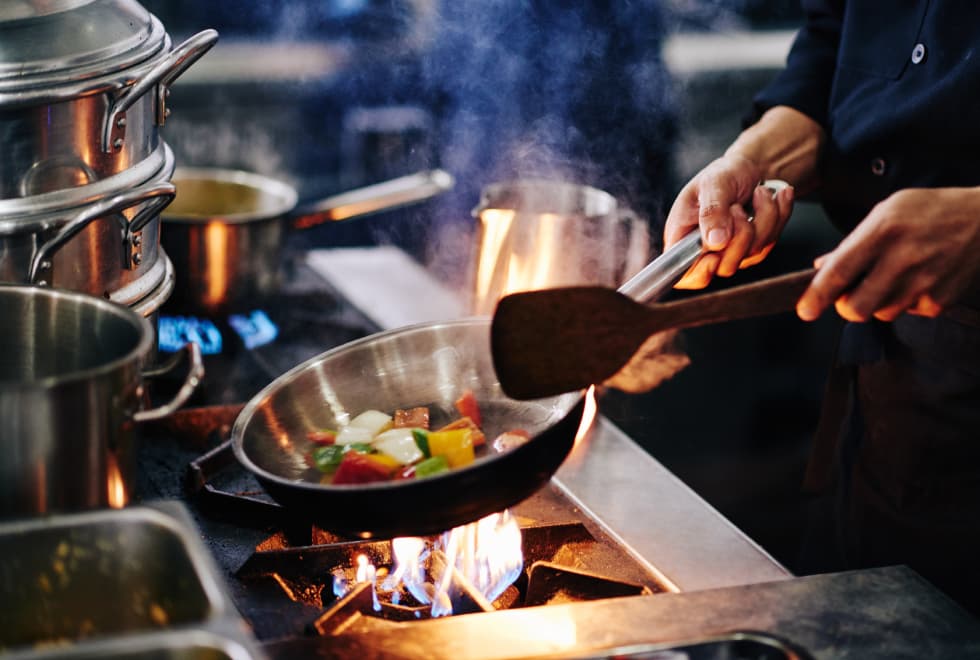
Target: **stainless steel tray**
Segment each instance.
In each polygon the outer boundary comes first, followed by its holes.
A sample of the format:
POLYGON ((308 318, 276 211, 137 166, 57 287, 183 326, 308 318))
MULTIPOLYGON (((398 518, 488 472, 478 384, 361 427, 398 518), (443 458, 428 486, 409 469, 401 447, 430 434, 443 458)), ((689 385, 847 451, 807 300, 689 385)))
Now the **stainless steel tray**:
POLYGON ((10 653, 9 658, 197 658, 241 660, 264 657, 235 608, 211 558, 198 537, 194 523, 182 503, 164 502, 147 506, 28 519, 0 524, 0 602, 6 603, 0 620, 0 653, 10 653))

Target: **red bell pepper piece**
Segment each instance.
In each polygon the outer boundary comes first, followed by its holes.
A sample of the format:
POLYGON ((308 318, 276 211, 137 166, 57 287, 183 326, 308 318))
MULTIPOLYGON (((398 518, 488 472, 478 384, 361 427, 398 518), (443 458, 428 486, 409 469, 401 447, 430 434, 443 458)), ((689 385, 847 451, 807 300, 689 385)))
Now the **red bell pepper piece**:
POLYGON ((319 430, 312 430, 307 433, 307 439, 311 442, 318 445, 333 445, 336 441, 337 432, 326 429, 319 430))
POLYGON ((455 402, 455 407, 462 417, 469 417, 477 427, 482 427, 482 416, 474 394, 471 390, 467 389, 455 402))
POLYGON ((332 484, 359 484, 390 480, 395 472, 391 467, 373 458, 369 455, 352 451, 346 453, 337 467, 332 480, 332 484))

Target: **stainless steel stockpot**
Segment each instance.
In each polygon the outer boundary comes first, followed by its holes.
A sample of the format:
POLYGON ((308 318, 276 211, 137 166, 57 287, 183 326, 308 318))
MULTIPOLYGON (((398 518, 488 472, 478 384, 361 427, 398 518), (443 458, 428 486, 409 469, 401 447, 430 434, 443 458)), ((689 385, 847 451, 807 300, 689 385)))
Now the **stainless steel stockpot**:
POLYGON ((129 502, 136 481, 135 454, 139 423, 170 415, 190 397, 204 373, 198 346, 191 342, 167 364, 149 367, 156 344, 150 321, 126 307, 82 293, 20 285, 0 285, 0 337, 4 337, 0 358, 0 440, 4 457, 0 464, 0 517, 21 517, 52 512, 123 506, 129 502), (143 409, 146 379, 174 370, 183 358, 189 363, 185 381, 171 401, 157 408, 143 409))
POLYGON ((0 200, 0 282, 23 284, 40 284, 92 294, 127 304, 142 297, 159 286, 164 270, 159 248, 159 211, 174 197, 174 187, 169 181, 174 169, 173 153, 161 142, 160 148, 137 166, 92 184, 19 199, 0 200))
POLYGON ((215 44, 218 33, 206 29, 174 48, 161 22, 134 0, 53 0, 46 2, 0 2, 0 134, 5 148, 0 153, 0 200, 22 198, 92 183, 125 171, 141 162, 160 146, 159 128, 167 117, 166 100, 169 88, 176 78, 215 44))

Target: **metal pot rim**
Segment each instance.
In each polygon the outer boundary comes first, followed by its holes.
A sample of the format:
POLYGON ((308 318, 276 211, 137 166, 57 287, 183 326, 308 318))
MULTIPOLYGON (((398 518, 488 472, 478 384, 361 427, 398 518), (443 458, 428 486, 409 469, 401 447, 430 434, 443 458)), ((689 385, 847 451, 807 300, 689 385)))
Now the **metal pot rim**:
POLYGON ((231 224, 242 224, 277 218, 289 213, 295 208, 298 200, 297 190, 291 185, 280 179, 244 170, 220 168, 198 167, 176 167, 171 180, 177 188, 177 199, 179 199, 181 180, 190 180, 249 187, 277 198, 277 202, 265 210, 216 215, 173 212, 173 206, 166 208, 161 214, 163 223, 204 224, 215 221, 231 224))
POLYGON ((169 145, 161 141, 157 148, 145 159, 119 173, 86 185, 63 189, 32 196, 0 200, 0 235, 36 230, 39 225, 48 225, 75 213, 81 208, 153 180, 169 180, 175 168, 175 157, 169 145))
POLYGON ((135 346, 121 356, 93 367, 30 381, 13 382, 9 381, 0 381, 0 390, 48 389, 59 386, 95 378, 114 372, 128 364, 135 363, 141 366, 142 359, 150 354, 155 344, 155 334, 149 320, 126 307, 110 301, 87 294, 63 289, 57 289, 26 285, 0 283, 0 297, 9 292, 35 297, 58 298, 71 301, 77 304, 95 307, 136 328, 139 334, 139 339, 135 346))
POLYGON ((586 217, 603 216, 615 212, 619 203, 614 196, 603 190, 587 185, 561 180, 530 178, 496 182, 486 185, 481 191, 479 204, 472 211, 472 216, 477 217, 485 210, 492 209, 515 211, 534 214, 552 213, 565 215, 574 214, 586 217))

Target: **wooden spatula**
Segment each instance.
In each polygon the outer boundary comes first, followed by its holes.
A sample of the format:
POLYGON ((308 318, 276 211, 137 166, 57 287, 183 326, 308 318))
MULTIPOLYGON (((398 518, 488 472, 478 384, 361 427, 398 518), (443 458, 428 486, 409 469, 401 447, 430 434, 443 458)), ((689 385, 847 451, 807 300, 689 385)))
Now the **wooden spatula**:
POLYGON ((649 336, 662 331, 767 315, 791 310, 814 276, 815 269, 808 269, 715 292, 666 303, 642 304, 615 290, 602 287, 566 287, 510 294, 500 300, 492 320, 491 344, 494 366, 504 392, 514 399, 535 399, 580 389, 603 382, 621 369, 649 336))

